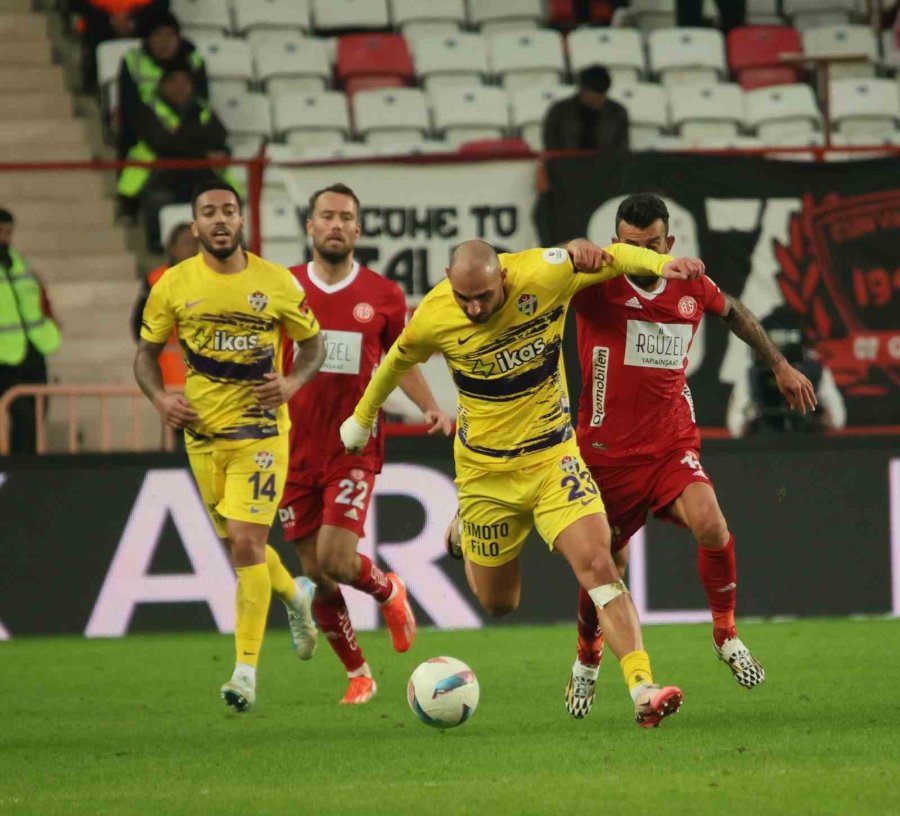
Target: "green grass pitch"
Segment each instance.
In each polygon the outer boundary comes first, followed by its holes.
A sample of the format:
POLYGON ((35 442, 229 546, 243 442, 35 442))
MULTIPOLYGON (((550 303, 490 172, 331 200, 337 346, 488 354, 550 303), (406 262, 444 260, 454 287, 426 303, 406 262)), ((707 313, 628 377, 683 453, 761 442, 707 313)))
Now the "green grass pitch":
POLYGON ((533 814, 717 814, 900 814, 900 700, 896 692, 896 656, 900 651, 900 621, 879 619, 744 623, 740 632, 767 668, 767 683, 752 692, 740 688, 713 655, 707 626, 647 627, 645 635, 658 681, 679 683, 686 693, 683 711, 656 730, 637 729, 619 668, 610 658, 602 668, 594 712, 582 722, 567 717, 561 700, 575 640, 573 627, 499 627, 467 632, 421 631, 410 653, 395 655, 384 632, 362 634, 361 642, 380 686, 375 701, 361 708, 336 705, 345 685, 341 670, 323 640, 313 661, 301 664, 291 653, 286 630, 270 631, 263 653, 257 708, 247 715, 227 714, 217 689, 231 674, 232 640, 218 635, 160 635, 101 641, 72 638, 26 639, 0 644, 0 814, 153 814, 303 814, 488 814, 495 816, 533 814), (422 659, 445 653, 473 666, 481 683, 481 704, 470 722, 443 733, 420 724, 407 707, 405 691, 408 674, 422 659))

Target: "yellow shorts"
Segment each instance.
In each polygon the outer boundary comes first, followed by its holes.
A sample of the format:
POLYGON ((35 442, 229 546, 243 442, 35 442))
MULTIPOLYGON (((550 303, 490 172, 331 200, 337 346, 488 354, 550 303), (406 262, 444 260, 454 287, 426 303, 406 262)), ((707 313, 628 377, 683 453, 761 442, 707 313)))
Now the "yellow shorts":
POLYGON ((499 566, 517 557, 533 525, 552 550, 556 538, 573 522, 588 515, 606 512, 599 491, 582 460, 575 439, 558 446, 558 458, 513 471, 489 471, 478 468, 458 467, 456 481, 459 494, 462 546, 466 559, 483 566, 499 566))
POLYGON ((286 479, 289 461, 288 434, 282 435, 264 440, 254 441, 242 446, 216 449, 206 452, 188 453, 191 467, 202 498, 219 537, 226 538, 225 520, 230 519, 270 526, 277 512, 286 479))

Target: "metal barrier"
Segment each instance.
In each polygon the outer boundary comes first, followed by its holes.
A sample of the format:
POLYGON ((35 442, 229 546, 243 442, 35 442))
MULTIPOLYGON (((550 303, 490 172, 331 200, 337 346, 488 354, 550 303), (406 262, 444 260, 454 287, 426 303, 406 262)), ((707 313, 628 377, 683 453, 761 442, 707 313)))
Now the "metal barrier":
MULTIPOLYGON (((10 389, 0 397, 0 455, 8 455, 10 451, 10 439, 11 427, 10 406, 17 399, 33 397, 35 402, 36 452, 41 455, 48 452, 46 427, 47 423, 47 401, 49 397, 61 397, 67 400, 67 452, 74 454, 80 451, 77 400, 82 399, 100 399, 100 451, 104 453, 123 449, 113 445, 110 418, 109 399, 125 399, 131 401, 131 450, 137 452, 155 449, 143 446, 141 409, 145 398, 137 387, 120 385, 19 385, 10 389)), ((171 451, 175 449, 175 438, 174 431, 160 422, 161 430, 159 450, 171 451)))

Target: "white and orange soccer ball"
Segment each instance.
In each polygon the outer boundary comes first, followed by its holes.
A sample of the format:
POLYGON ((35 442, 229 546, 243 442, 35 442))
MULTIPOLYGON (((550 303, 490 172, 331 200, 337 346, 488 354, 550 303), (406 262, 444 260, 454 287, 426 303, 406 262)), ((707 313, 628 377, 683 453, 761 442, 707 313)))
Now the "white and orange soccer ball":
POLYGON ((409 705, 418 718, 427 725, 443 729, 453 728, 467 721, 477 708, 480 696, 479 682, 470 667, 458 659, 443 656, 433 658, 419 665, 410 676, 407 692, 409 705))

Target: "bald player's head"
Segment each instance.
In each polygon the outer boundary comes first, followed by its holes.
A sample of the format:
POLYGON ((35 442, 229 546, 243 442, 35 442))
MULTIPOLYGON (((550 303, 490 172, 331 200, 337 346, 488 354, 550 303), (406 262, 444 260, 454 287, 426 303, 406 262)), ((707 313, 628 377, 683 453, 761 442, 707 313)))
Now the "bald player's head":
POLYGON ((486 242, 478 240, 471 240, 462 243, 455 248, 451 256, 450 266, 445 270, 455 299, 472 323, 481 324, 486 323, 505 301, 504 283, 506 278, 506 270, 502 268, 495 250, 486 242))

